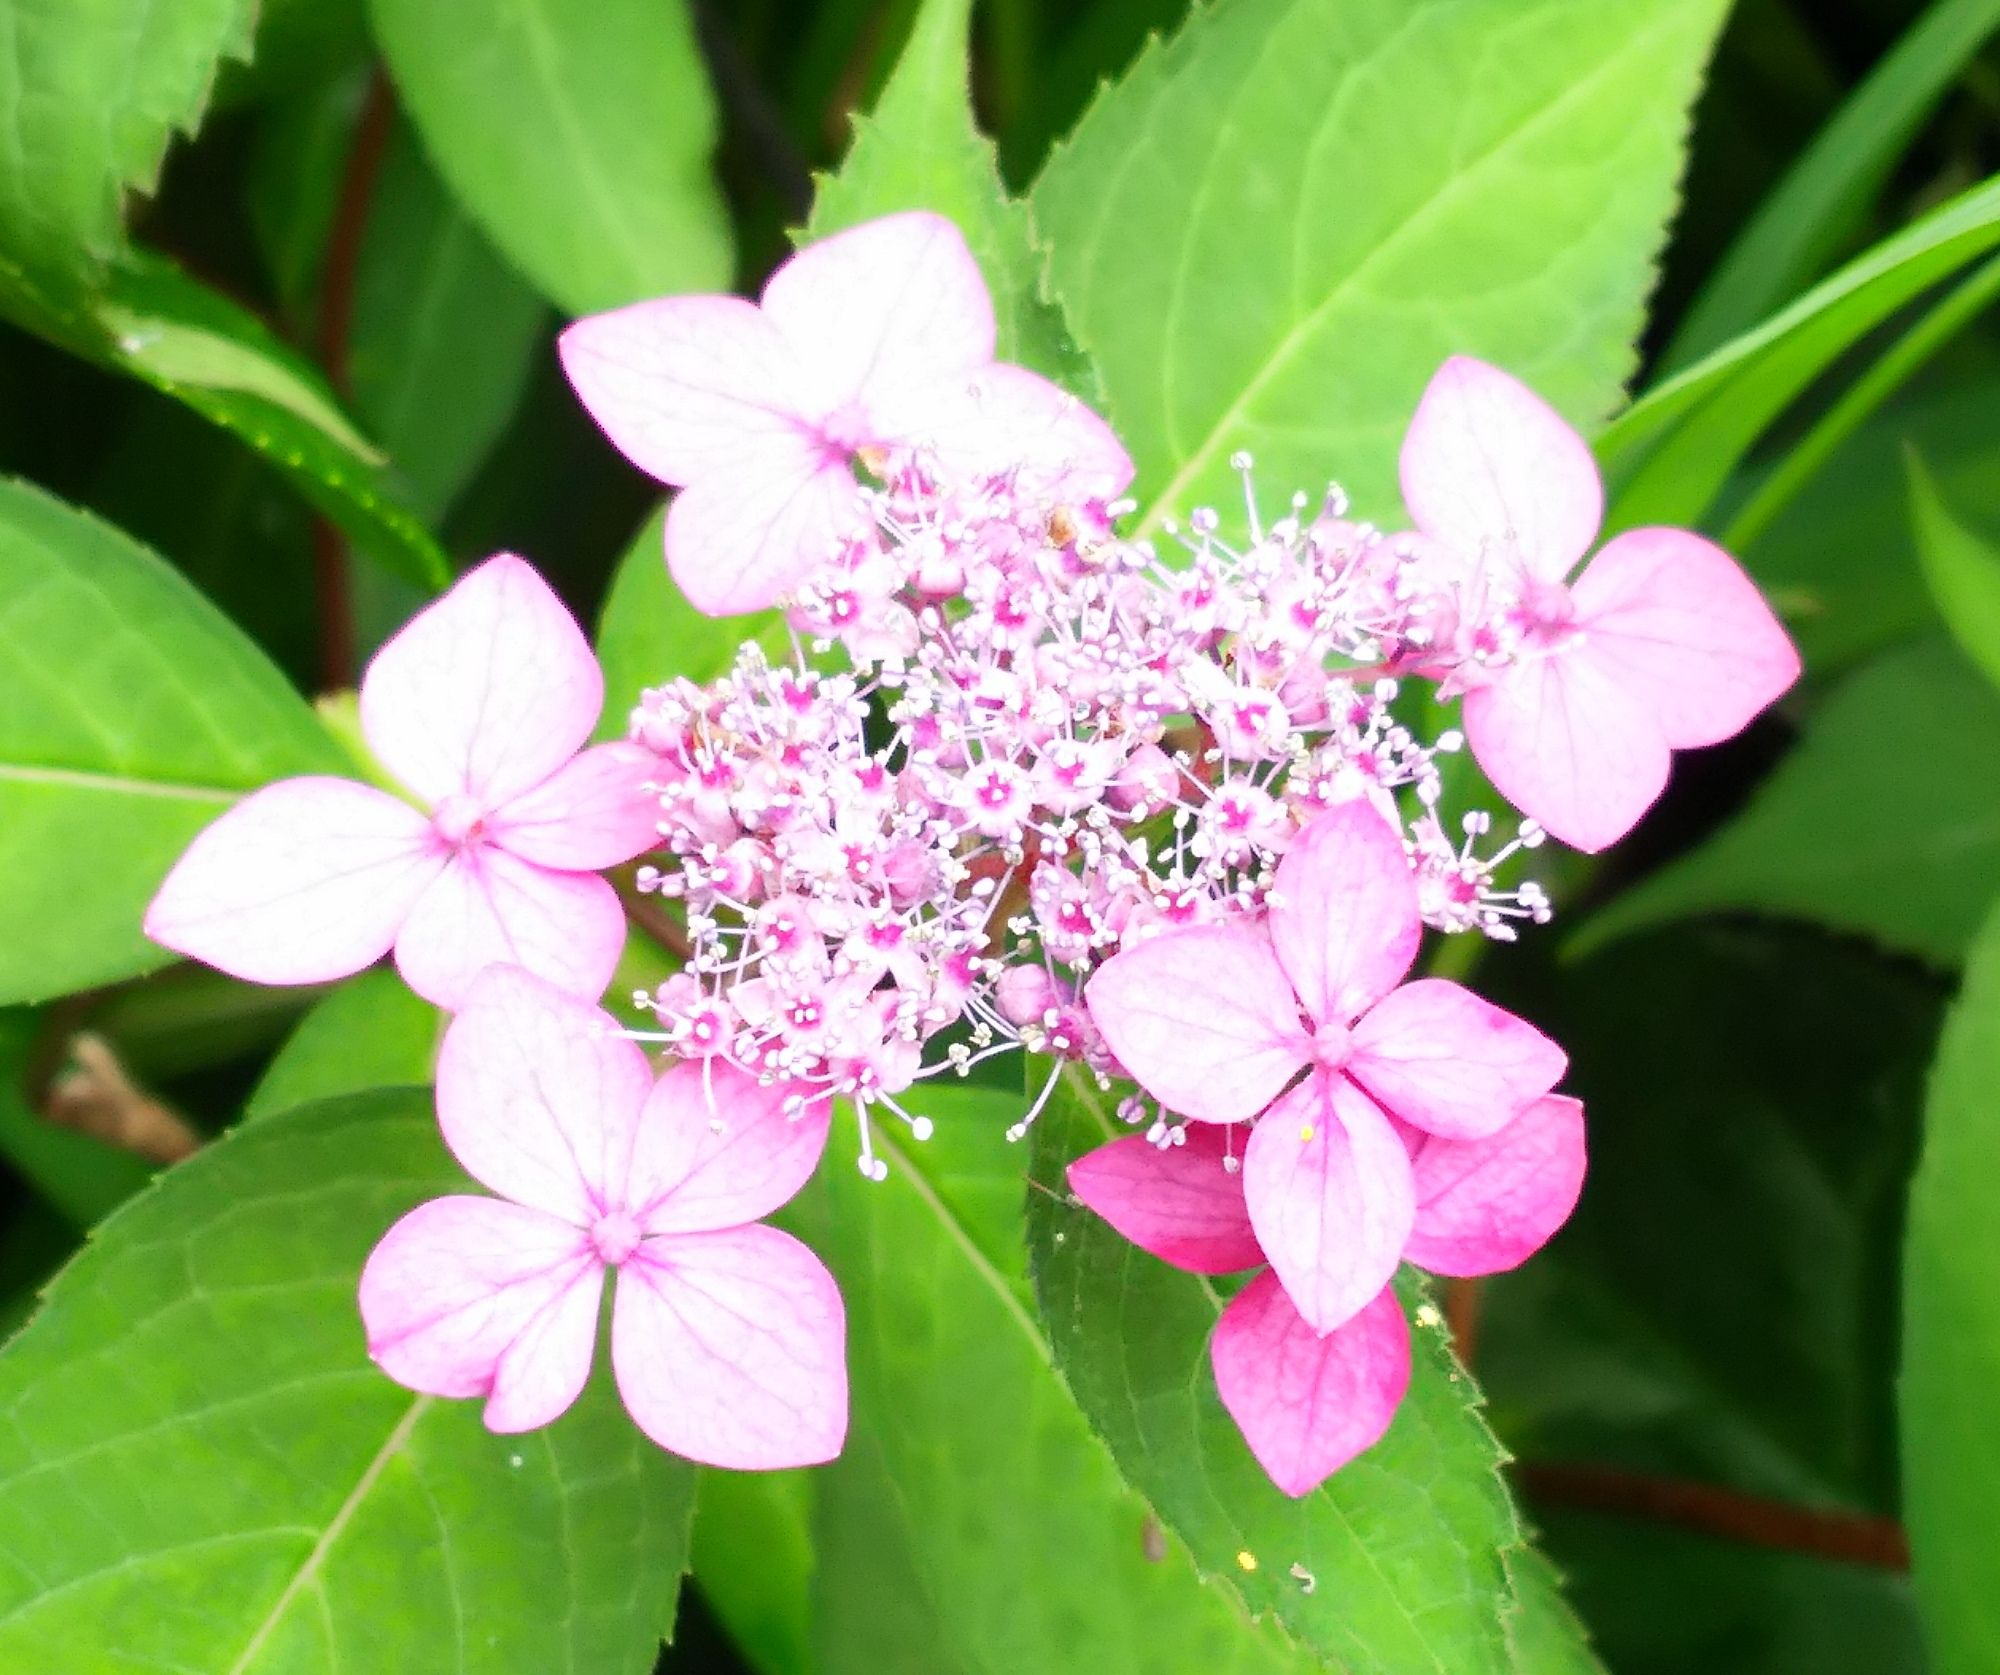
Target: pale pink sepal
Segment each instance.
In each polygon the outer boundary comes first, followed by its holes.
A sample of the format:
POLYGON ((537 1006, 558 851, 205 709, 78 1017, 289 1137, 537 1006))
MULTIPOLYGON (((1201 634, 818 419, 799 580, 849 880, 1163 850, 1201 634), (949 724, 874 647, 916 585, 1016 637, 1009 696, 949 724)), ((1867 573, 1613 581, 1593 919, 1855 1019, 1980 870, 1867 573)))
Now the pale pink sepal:
POLYGON ((1300 1313, 1319 1332, 1331 1331, 1351 1318, 1393 1277, 1414 1219, 1415 1201, 1410 1158, 1387 1116, 1346 1077, 1319 1072, 1274 1103, 1255 1126, 1245 1150, 1243 1177, 1248 1211, 1260 1245, 1300 1313))
POLYGON ((1168 1109, 1203 1122, 1232 1122, 1250 1118, 1265 1107, 1306 1062, 1306 1042, 1292 988, 1261 925, 1181 926, 1122 949, 1095 973, 1084 990, 1092 1018, 1124 1068, 1168 1109))
POLYGON ((885 429, 898 440, 927 446, 946 472, 963 477, 1009 476, 1026 490, 1048 500, 1109 501, 1122 492, 1132 480, 1134 464, 1108 423, 1076 398, 1033 372, 1005 363, 995 363, 956 379, 910 392, 898 401, 878 400, 871 405, 885 429))
POLYGON ((1645 698, 1667 743, 1675 749, 1710 745, 1733 736, 1793 685, 1802 669, 1798 653, 1758 588, 1726 552, 1696 534, 1672 528, 1643 528, 1614 537, 1591 561, 1572 588, 1579 628, 1596 661, 1645 698))
POLYGON ((1181 1144, 1161 1148, 1138 1134, 1114 1139, 1069 1164, 1066 1179, 1077 1198, 1133 1244, 1182 1270, 1208 1274, 1235 1272, 1259 1265, 1264 1259, 1249 1219, 1241 1173, 1225 1166, 1233 1145, 1242 1141, 1217 1125, 1190 1125, 1181 1144))
POLYGON ((1437 1274, 1468 1277, 1509 1270, 1539 1249, 1566 1221, 1580 1196, 1586 1168, 1585 1131, 1582 1105, 1575 1099, 1553 1094, 1539 1101, 1496 1134, 1482 1140, 1454 1141, 1431 1137, 1419 1145, 1411 1164, 1418 1206, 1405 1254, 1408 1261, 1437 1274))
POLYGON ((1399 471, 1404 500, 1419 529, 1467 562, 1515 563, 1540 580, 1561 581, 1589 549, 1603 517, 1602 478, 1587 444, 1539 396, 1504 371, 1470 357, 1453 356, 1443 363, 1424 392, 1403 443, 1399 471))
POLYGON ((388 951, 412 906, 444 869, 445 858, 421 813, 382 791, 337 778, 305 777, 280 782, 251 794, 201 832, 175 866, 148 907, 143 928, 154 941, 245 980, 269 984, 313 983, 343 978, 370 965, 388 951))
POLYGON ((371 1356, 392 1378, 412 1389, 447 1397, 482 1396, 494 1392, 501 1360, 524 1333, 536 1333, 558 1357, 546 1371, 531 1372, 517 1360, 504 1414, 535 1410, 554 1418, 581 1387, 590 1359, 587 1339, 579 1372, 574 1342, 564 1334, 566 1296, 575 1286, 596 1286, 599 1267, 579 1230, 533 1208, 484 1197, 450 1196, 424 1203, 401 1218, 377 1244, 362 1271, 358 1296, 371 1356), (548 1412, 572 1381, 575 1388, 548 1412))
POLYGON ((499 808, 485 823, 488 838, 515 856, 545 868, 592 872, 622 863, 660 844, 658 791, 647 788, 658 767, 650 753, 631 743, 613 742, 586 749, 537 786, 499 808))
POLYGON ((378 652, 363 678, 359 697, 362 728, 370 747, 395 779, 433 806, 455 795, 466 796, 489 812, 549 777, 587 742, 603 705, 603 680, 594 655, 570 613, 529 564, 505 552, 486 561, 410 621, 378 652))
POLYGON ((654 1081, 645 1053, 609 1015, 518 969, 502 966, 484 972, 444 1035, 436 1071, 437 1111, 445 1143, 474 1179, 509 1198, 585 1228, 604 1209, 622 1206, 636 1135, 654 1081))
POLYGON ((1553 655, 1532 657, 1501 672, 1492 683, 1467 693, 1462 711, 1467 738, 1479 763, 1502 794, 1564 843, 1586 852, 1598 852, 1627 833, 1666 787, 1671 763, 1670 749, 1645 695, 1626 683, 1587 638, 1553 655))
POLYGON ((537 867, 494 845, 457 852, 411 909, 395 944, 396 966, 415 992, 449 1011, 461 1006, 474 979, 490 965, 518 965, 576 995, 596 997, 611 979, 624 944, 627 924, 614 888, 596 874, 560 872, 537 867))
POLYGON ((1363 1016, 1354 1029, 1347 1071, 1388 1113, 1438 1136, 1471 1139, 1493 1134, 1553 1087, 1567 1067, 1565 1052, 1531 1025, 1453 982, 1424 978, 1399 987, 1363 1016))
POLYGON ((1379 1440, 1389 1427, 1411 1377, 1409 1329, 1393 1290, 1386 1287, 1331 1333, 1317 1333, 1296 1311, 1273 1272, 1255 1278, 1223 1311, 1210 1345, 1219 1396, 1261 1465, 1284 1494, 1301 1497, 1379 1440))
POLYGON ((1271 938, 1279 963, 1316 1024, 1345 1024, 1396 986, 1414 963, 1422 930, 1415 880, 1399 834, 1370 802, 1354 799, 1318 817, 1300 833, 1279 864, 1272 887, 1271 938))
POLYGON ((810 570, 834 557, 844 539, 870 525, 861 508, 860 491, 845 458, 807 439, 778 439, 689 484, 673 500, 665 523, 664 548, 670 572, 692 603, 707 615, 733 615, 760 609, 785 597, 810 570))
POLYGON ((632 1212, 647 1235, 699 1232, 737 1226, 766 1216, 790 1200, 808 1180, 823 1154, 830 1126, 831 1101, 823 1098, 806 1103, 793 1083, 763 1083, 723 1061, 683 1061, 660 1078, 647 1099, 635 1135, 626 1194, 632 1212))
POLYGON ((777 1469, 823 1463, 839 1454, 848 1424, 843 1305, 831 1275, 807 1247, 775 1228, 755 1224, 731 1230, 647 1239, 618 1275, 613 1302, 612 1358, 621 1397, 639 1426, 662 1447, 701 1463, 735 1469, 777 1469))

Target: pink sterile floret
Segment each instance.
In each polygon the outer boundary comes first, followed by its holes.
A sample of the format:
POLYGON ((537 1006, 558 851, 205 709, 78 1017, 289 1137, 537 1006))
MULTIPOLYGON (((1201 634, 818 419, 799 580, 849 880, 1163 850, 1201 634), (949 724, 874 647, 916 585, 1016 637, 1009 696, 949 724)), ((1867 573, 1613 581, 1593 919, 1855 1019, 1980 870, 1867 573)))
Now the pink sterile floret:
POLYGON ((1259 1117, 1245 1148, 1242 1176, 1259 1243, 1301 1315, 1320 1333, 1341 1326, 1373 1300, 1393 1273, 1415 1224, 1416 1199, 1410 1159, 1390 1116, 1427 1134, 1462 1142, 1490 1137, 1550 1091, 1567 1065, 1564 1053, 1532 1026, 1446 980, 1402 981, 1415 959, 1422 929, 1415 880, 1400 837, 1371 802, 1354 801, 1324 813, 1298 835, 1275 872, 1263 918, 1172 929, 1122 949, 1090 979, 1085 994, 1093 1020, 1122 1066, 1163 1105, 1199 1122, 1224 1123, 1259 1117))
MULTIPOLYGON (((1412 1365, 1408 1327, 1392 1286, 1384 1285, 1341 1325, 1322 1333, 1303 1319, 1274 1271, 1256 1276, 1224 1309, 1209 1345, 1219 1394, 1258 1460, 1280 1488, 1295 1497, 1309 1491, 1384 1435, 1408 1385, 1412 1365)), ((1553 1235, 1577 1203, 1585 1168, 1582 1108, 1574 1099, 1549 1094, 1485 1138, 1458 1141, 1402 1129, 1413 1178, 1415 1212, 1405 1253, 1411 1261, 1448 1276, 1474 1276, 1515 1267, 1553 1235)), ((1234 1168, 1234 1130, 1193 1124, 1177 1144, 1162 1147, 1137 1134, 1112 1141, 1072 1163, 1067 1180, 1081 1201, 1139 1247, 1187 1272, 1226 1273, 1257 1267, 1263 1260, 1241 1172, 1234 1168)))
POLYGON ((613 888, 594 871, 632 858, 658 841, 658 802, 648 787, 650 754, 626 742, 584 749, 603 704, 603 677, 585 639, 561 602, 525 561, 503 553, 474 570, 389 640, 370 665, 359 692, 362 733, 385 768, 422 806, 348 779, 316 776, 286 780, 256 792, 204 830, 171 872, 149 908, 144 928, 155 941, 249 981, 282 984, 333 981, 366 967, 391 949, 409 986, 434 1003, 454 1009, 485 965, 515 963, 591 999, 608 983, 624 943, 624 918, 613 888))
POLYGON ((606 1014, 504 965, 482 975, 445 1037, 437 1072, 438 1113, 445 1140, 465 1170, 500 1197, 448 1196, 420 1205, 390 1228, 363 1269, 359 1298, 371 1356, 398 1382, 441 1397, 486 1396, 485 1424, 501 1433, 547 1425, 575 1402, 590 1372, 606 1269, 616 1270, 610 1348, 617 1389, 634 1420, 660 1446, 704 1464, 768 1470, 826 1461, 840 1452, 847 1420, 843 1306, 835 1283, 813 1252, 785 1233, 759 1223, 805 1184, 825 1147, 829 1102, 802 1105, 786 1084, 763 1085, 726 1065, 679 1064, 656 1082, 644 1053, 606 1014))
POLYGON ((1602 483, 1588 445, 1532 391, 1495 367, 1461 356, 1447 360, 1428 385, 1401 448, 1400 475, 1406 507, 1452 577, 1459 604, 1459 642, 1438 648, 1431 662, 1463 688, 1466 740, 1498 790, 1557 837, 1582 850, 1599 851, 1628 831, 1664 790, 1672 750, 1712 744, 1734 735, 1797 680, 1799 656, 1754 584, 1723 550, 1687 530, 1636 528, 1610 540, 1572 583, 1568 579, 1595 541, 1603 515, 1602 483))
POLYGON ((851 466, 863 454, 922 448, 929 463, 953 476, 1021 475, 1080 494, 1115 495, 1130 477, 1130 463, 1108 426, 1055 386, 1024 369, 994 362, 995 316, 979 267, 951 221, 913 211, 878 219, 810 245, 775 270, 756 305, 732 296, 680 296, 645 302, 576 322, 561 337, 562 363, 581 400, 618 449, 655 478, 679 488, 666 522, 667 562, 690 601, 711 615, 747 611, 773 604, 875 525, 851 466))

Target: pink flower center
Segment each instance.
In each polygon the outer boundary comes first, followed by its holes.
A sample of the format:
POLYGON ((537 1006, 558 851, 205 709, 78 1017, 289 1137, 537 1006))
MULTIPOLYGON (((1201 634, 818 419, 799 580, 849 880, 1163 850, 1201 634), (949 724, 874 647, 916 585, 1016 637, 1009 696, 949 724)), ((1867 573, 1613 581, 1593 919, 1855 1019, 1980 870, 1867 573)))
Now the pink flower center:
POLYGON ((641 1242, 642 1232, 635 1218, 623 1211, 613 1211, 600 1216, 590 1227, 589 1236, 597 1255, 607 1265, 618 1266, 629 1258, 641 1242))
POLYGON ((438 804, 432 815, 432 827, 446 842, 456 848, 480 841, 483 836, 483 810, 476 799, 467 794, 457 793, 447 797, 438 804))
POLYGON ((1351 1030, 1338 1022, 1327 1022, 1317 1027, 1312 1038, 1311 1051, 1314 1062, 1329 1072, 1337 1071, 1344 1067, 1352 1055, 1353 1048, 1351 1030))

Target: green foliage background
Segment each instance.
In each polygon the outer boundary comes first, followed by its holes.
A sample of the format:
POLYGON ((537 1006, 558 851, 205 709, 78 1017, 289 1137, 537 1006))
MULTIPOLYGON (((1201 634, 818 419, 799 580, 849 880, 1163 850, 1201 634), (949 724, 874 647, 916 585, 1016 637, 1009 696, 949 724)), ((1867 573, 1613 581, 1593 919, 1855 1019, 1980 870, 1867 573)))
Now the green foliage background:
MULTIPOLYGON (((2000 1462, 1987 1402, 2000 1353, 2000 441, 2000 0, 637 0, 0 0, 0 1331, 0 1675, 271 1675, 331 1671, 1010 1675, 1349 1672, 1391 1675, 1989 1675, 2000 1666, 2000 1462), (599 439, 560 381, 552 338, 565 317, 656 293, 755 287, 795 240, 913 205, 955 217, 995 291, 1003 349, 1103 408, 1140 462, 1138 527, 1234 491, 1228 455, 1249 447, 1273 495, 1339 477, 1365 514, 1392 518, 1396 437, 1435 362, 1468 351, 1527 376, 1597 441, 1615 524, 1688 522, 1738 550, 1801 641, 1807 680, 1742 740, 1683 761, 1664 805, 1602 866, 1540 854, 1558 925, 1484 959, 1481 985, 1561 1038, 1590 1113, 1593 1174, 1575 1222, 1522 1273, 1433 1296, 1409 1279, 1421 1350, 1414 1394, 1382 1448, 1298 1504, 1271 1492, 1221 1414, 1200 1348, 1219 1294, 1124 1247, 1062 1194, 1062 1164, 1104 1131, 1093 1097, 1065 1087, 1025 1148, 1005 1144, 1018 1087, 941 1089, 932 1144, 895 1148, 880 1187, 833 1162, 787 1217, 835 1267, 849 1302, 856 1434, 837 1466, 764 1478, 695 1472, 643 1445, 603 1388, 540 1437, 489 1438, 471 1407, 411 1398, 368 1367, 351 1301, 360 1256, 402 1206, 459 1180, 426 1116, 439 1017, 382 970, 324 992, 266 992, 164 961, 137 933, 142 905, 190 833, 241 792, 289 773, 354 769, 347 690, 372 649, 461 567, 503 546, 529 554, 597 631, 613 707, 675 673, 706 680, 769 621, 700 619, 666 582, 655 493, 599 439), (83 1034, 105 1043, 127 1086, 81 1083, 85 1108, 174 1112, 206 1144, 171 1168, 50 1120, 83 1034)), ((640 929, 614 991, 656 978, 671 958, 640 929)))

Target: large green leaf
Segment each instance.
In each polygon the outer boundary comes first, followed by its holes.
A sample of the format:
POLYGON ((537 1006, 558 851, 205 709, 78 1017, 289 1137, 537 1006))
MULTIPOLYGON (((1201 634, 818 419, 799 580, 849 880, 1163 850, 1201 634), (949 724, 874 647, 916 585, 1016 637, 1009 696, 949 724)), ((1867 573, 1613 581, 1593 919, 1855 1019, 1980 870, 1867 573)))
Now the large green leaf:
MULTIPOLYGON (((1271 1675, 1304 1662, 1269 1626, 1252 1627, 1229 1591, 1201 1582, 1179 1546, 1148 1558, 1148 1506, 1121 1483, 1116 1466, 1062 1386, 1029 1295, 1021 1244, 1022 1152, 1003 1137, 1021 1102, 1017 1092, 929 1087, 914 1098, 937 1118, 936 1136, 920 1147, 876 1131, 891 1174, 876 1184, 852 1168, 853 1126, 840 1123, 816 1186, 798 1209, 802 1230, 833 1266, 847 1300, 856 1451, 873 1450, 888 1488, 866 1504, 907 1556, 906 1567, 871 1565, 874 1595, 912 1588, 956 1669, 968 1675, 1149 1675, 1169 1668, 1271 1675)), ((867 1641, 833 1666, 862 1670, 867 1641)))
POLYGON ((1224 1303, 1213 1282, 1175 1270, 1132 1246, 1067 1192, 1066 1162, 1109 1137, 1114 1128, 1093 1091, 1070 1077, 1034 1127, 1034 1190, 1028 1208, 1035 1293, 1059 1369, 1124 1471, 1210 1573, 1227 1576, 1250 1610, 1271 1615, 1337 1669, 1386 1675, 1477 1675, 1511 1668, 1504 1622, 1513 1604, 1503 1555, 1523 1538, 1498 1470, 1504 1455, 1475 1411, 1476 1393, 1448 1352, 1439 1315, 1414 1279, 1402 1289, 1417 1311, 1415 1367, 1410 1391, 1384 1440, 1311 1493, 1294 1501, 1270 1483, 1219 1401, 1205 1347, 1224 1303))
POLYGON ((2000 1215, 2000 1180, 1993 1163, 2000 1146, 2000 915, 1989 916, 1970 953, 1965 982, 1942 1039, 1927 1100, 1922 1158, 1911 1191, 1904 1269, 1903 1359, 1900 1392, 1905 1504, 1916 1586, 1932 1668, 1939 1675, 1971 1675, 2000 1666, 2000 1546, 1993 1540, 1995 1504, 2000 1501, 2000 1437, 1991 1421, 1990 1393, 2000 1379, 2000 1263, 1993 1232, 2000 1215))
POLYGON ((1736 817, 1697 849, 1640 882, 1588 921, 1574 939, 1575 952, 1585 952, 1640 927, 1714 910, 1740 909, 1802 918, 1873 938, 1883 946, 1947 965, 1960 959, 1983 907, 2000 887, 2000 698, 1950 644, 1927 640, 1886 653, 1848 679, 1809 720, 1805 736, 1736 817))
POLYGON ((485 1432, 475 1404, 417 1396, 388 1381, 367 1361, 353 1295, 369 1246, 403 1210, 464 1183, 440 1143, 426 1096, 405 1091, 303 1107, 210 1146, 118 1213, 52 1285, 38 1315, 0 1358, 0 1668, 254 1675, 365 1668, 515 1675, 528 1670, 648 1671, 671 1618, 693 1499, 693 1472, 648 1444, 622 1413, 603 1371, 575 1410, 544 1431, 508 1437, 485 1432))
POLYGON ((2000 22, 2000 0, 1937 0, 1876 66, 1758 209, 1705 279, 1661 361, 1674 372, 1760 323, 1819 276, 1830 258, 1864 225, 1873 203, 1915 132, 2000 22))
POLYGON ((485 456, 522 398, 536 354, 551 352, 547 312, 538 298, 503 261, 439 181, 407 128, 398 128, 373 197, 356 273, 348 373, 356 409, 409 482, 427 516, 439 517, 485 456))
POLYGON ((445 585, 450 567, 379 450, 356 429, 316 370, 244 310, 157 257, 133 255, 107 271, 101 290, 73 294, 43 285, 0 257, 0 314, 109 370, 129 375, 188 406, 268 459, 303 495, 344 529, 361 549, 393 570, 434 591, 445 585))
POLYGON ((92 274, 119 249, 125 193, 152 190, 173 135, 193 128, 206 105, 219 63, 226 57, 248 57, 256 0, 24 0, 0 0, 0 106, 10 113, 0 128, 0 248, 19 265, 67 282, 92 274))
POLYGON ((439 1010, 412 993, 394 970, 382 966, 349 979, 316 1003, 273 1059, 245 1107, 245 1120, 255 1120, 304 1104, 380 1088, 425 1086, 430 1082, 445 1020, 439 1010))
POLYGON ((559 0, 371 0, 376 33, 402 97, 442 174, 501 251, 559 307, 577 314, 670 292, 713 290, 727 286, 733 266, 731 231, 710 166, 718 120, 688 8, 681 0, 594 0, 588 7, 559 0))
POLYGON ((1964 654, 2000 687, 2000 552, 1956 517, 1942 499, 1932 474, 1913 451, 1908 459, 1910 514, 1920 560, 1935 603, 1964 654))
POLYGON ((1699 524, 1752 447, 1800 394, 1861 338, 1927 289, 2000 244, 2000 181, 1989 181, 1968 191, 1855 259, 1777 315, 1646 394, 1598 439, 1597 452, 1612 492, 1607 524, 1620 528, 1649 523, 1699 524))
POLYGON ((247 790, 287 774, 341 770, 342 759, 311 713, 264 656, 169 566, 113 529, 22 484, 0 481, 0 867, 10 881, 0 904, 0 1000, 34 999, 131 975, 167 961, 139 931, 144 905, 193 835, 247 790))
POLYGON ((856 119, 854 142, 837 175, 821 181, 808 234, 815 238, 897 210, 926 209, 949 217, 962 229, 994 296, 999 358, 1030 366, 1088 400, 1097 398, 1096 377, 1072 340, 1059 310, 1043 296, 1043 256, 1037 247, 1025 205, 1009 199, 999 179, 992 142, 977 130, 971 110, 968 65, 971 0, 926 0, 893 73, 871 115, 856 119))
POLYGON ((1054 154, 1031 199, 1071 328, 1102 374, 1113 421, 1138 463, 1146 530, 1196 504, 1235 501, 1231 454, 1251 449, 1266 494, 1313 491, 1337 475, 1364 516, 1393 517, 1395 448, 1425 381, 1448 354, 1479 354, 1530 380, 1574 421, 1591 426, 1618 404, 1679 171, 1685 117, 1721 6, 1706 0, 1240 0, 1196 11, 1172 42, 1155 46, 1095 104, 1071 140, 1054 154))
POLYGON ((799 1471, 756 1472, 707 1471, 701 1475, 693 1537, 692 1571, 707 1606, 726 1627, 737 1650, 762 1675, 830 1675, 815 1668, 810 1651, 813 1629, 811 1585, 816 1563, 811 1518, 821 1475, 799 1471))

